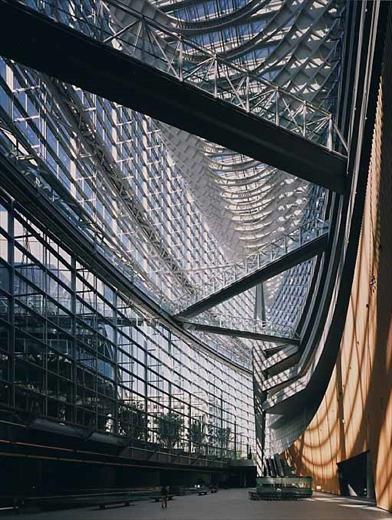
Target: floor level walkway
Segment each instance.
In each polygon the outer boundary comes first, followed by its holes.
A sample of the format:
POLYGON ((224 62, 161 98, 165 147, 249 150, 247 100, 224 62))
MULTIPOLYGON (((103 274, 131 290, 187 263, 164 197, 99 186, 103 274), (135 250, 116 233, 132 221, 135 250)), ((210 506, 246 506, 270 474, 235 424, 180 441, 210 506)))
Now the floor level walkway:
MULTIPOLYGON (((181 497, 169 502, 168 510, 161 509, 160 504, 149 502, 142 502, 126 507, 116 507, 101 511, 96 508, 78 509, 65 511, 28 514, 22 515, 23 520, 192 520, 392 520, 392 515, 387 512, 371 506, 360 500, 347 499, 323 494, 316 494, 313 498, 300 501, 249 501, 247 490, 241 489, 221 490, 216 494, 204 496, 197 495, 181 497)), ((8 516, 2 518, 17 518, 8 516)))

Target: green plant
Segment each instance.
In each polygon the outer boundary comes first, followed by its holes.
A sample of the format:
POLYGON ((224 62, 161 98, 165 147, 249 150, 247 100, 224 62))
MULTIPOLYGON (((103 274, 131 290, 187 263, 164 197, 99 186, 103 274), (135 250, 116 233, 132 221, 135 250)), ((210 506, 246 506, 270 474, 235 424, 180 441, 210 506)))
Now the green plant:
POLYGON ((172 412, 167 412, 169 413, 159 415, 156 419, 157 425, 157 432, 160 443, 167 448, 172 448, 180 441, 184 423, 183 418, 179 415, 172 412))
POLYGON ((224 449, 228 449, 231 438, 231 427, 226 427, 222 428, 215 426, 209 426, 209 433, 212 444, 219 448, 224 449))
POLYGON ((190 441, 198 452, 205 441, 206 436, 205 431, 205 423, 200 420, 194 420, 191 424, 189 430, 188 436, 190 441))
POLYGON ((229 447, 229 443, 231 439, 231 431, 230 427, 227 427, 223 428, 217 428, 216 433, 216 437, 218 446, 221 448, 226 449, 229 447))
POLYGON ((134 402, 123 402, 119 405, 118 412, 119 431, 130 439, 137 440, 144 439, 147 431, 147 418, 143 406, 134 402))

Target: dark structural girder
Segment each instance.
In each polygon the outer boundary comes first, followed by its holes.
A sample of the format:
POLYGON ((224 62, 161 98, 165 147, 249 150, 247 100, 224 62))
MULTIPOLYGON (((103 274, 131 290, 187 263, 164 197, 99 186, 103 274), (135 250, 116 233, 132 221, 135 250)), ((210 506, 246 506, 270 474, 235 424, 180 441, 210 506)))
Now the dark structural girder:
POLYGON ((299 339, 257 332, 235 329, 211 325, 196 323, 185 320, 180 320, 186 330, 198 330, 213 334, 224 335, 235 337, 247 338, 247 339, 277 343, 280 345, 286 344, 295 345, 299 345, 299 339))
POLYGON ((300 341, 298 341, 297 344, 283 344, 275 345, 267 344, 263 346, 262 351, 266 358, 262 370, 265 370, 280 363, 280 360, 273 364, 271 364, 271 360, 277 353, 285 355, 288 351, 292 355, 298 353, 300 345, 300 341))
POLYGON ((293 250, 246 276, 221 289, 205 298, 196 302, 177 314, 176 318, 188 318, 201 313, 259 284, 321 253, 326 248, 328 236, 327 232, 318 237, 293 250))
POLYGON ((65 82, 69 83, 186 131, 304 179, 340 193, 344 191, 347 159, 343 156, 274 124, 234 106, 175 78, 104 44, 11 0, 0 0, 0 17, 3 26, 0 35, 0 55, 15 60, 65 82))

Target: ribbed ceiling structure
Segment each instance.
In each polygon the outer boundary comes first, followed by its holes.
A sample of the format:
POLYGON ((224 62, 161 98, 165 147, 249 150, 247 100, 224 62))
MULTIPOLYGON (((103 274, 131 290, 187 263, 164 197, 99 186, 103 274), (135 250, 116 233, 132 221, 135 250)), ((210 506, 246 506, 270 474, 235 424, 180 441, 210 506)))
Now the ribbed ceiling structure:
MULTIPOLYGON (((255 74, 264 80, 270 81, 306 100, 333 112, 338 88, 344 2, 337 0, 279 0, 223 1, 219 0, 170 2, 163 0, 140 0, 125 3, 149 18, 175 31, 186 39, 255 74)), ((271 167, 202 140, 183 131, 159 124, 167 144, 189 185, 211 228, 232 260, 237 260, 260 249, 305 224, 308 218, 309 199, 315 196, 325 198, 323 193, 314 190, 310 184, 271 167)), ((115 7, 112 11, 121 26, 129 25, 129 15, 115 7)), ((311 218, 322 218, 322 213, 311 218)))
POLYGON ((167 14, 172 26, 176 26, 185 37, 258 74, 263 78, 294 92, 307 100, 323 106, 330 111, 334 110, 335 90, 339 76, 341 38, 344 2, 337 0, 290 0, 222 1, 218 0, 198 1, 167 2, 163 0, 152 0, 154 4, 167 14))
MULTIPOLYGON (((317 236, 326 229, 328 193, 326 189, 191 134, 115 104, 109 105, 87 93, 48 83, 51 95, 71 112, 76 124, 92 131, 97 123, 98 132, 89 138, 87 145, 98 158, 104 149, 102 180, 114 193, 110 200, 97 190, 98 205, 114 206, 101 214, 103 221, 113 214, 121 232, 109 238, 117 244, 111 251, 131 270, 133 281, 174 317, 198 300, 256 270, 317 236), (114 117, 110 135, 101 136, 101 112, 105 112, 104 120, 114 117), (90 111, 97 116, 90 120, 90 111)), ((36 3, 38 9, 119 51, 155 69, 178 79, 177 68, 198 88, 227 104, 237 107, 331 149, 328 137, 338 91, 345 2, 338 0, 306 1, 196 1, 168 2, 161 0, 105 0, 73 6, 36 3)), ((276 330, 286 327, 295 333, 316 263, 308 258, 269 279, 258 294, 253 287, 199 315, 199 320, 248 321, 254 329, 266 321, 276 330)), ((250 364, 251 344, 234 336, 230 339, 210 337, 208 343, 236 352, 250 364)), ((91 197, 87 191, 82 197, 91 197)))
MULTIPOLYGON (((237 0, 180 1, 152 0, 139 0, 122 4, 142 13, 145 17, 260 78, 297 95, 300 99, 317 104, 333 114, 338 90, 345 2, 338 0, 252 0, 248 2, 237 0)), ((228 261, 237 262, 282 241, 294 233, 311 230, 324 222, 327 197, 327 190, 264 164, 238 154, 183 131, 161 123, 156 123, 212 232, 227 255, 228 261)), ((267 282, 264 288, 264 309, 257 309, 255 314, 278 325, 296 327, 313 271, 309 262, 267 282)), ((133 20, 129 13, 114 6, 110 10, 119 27, 126 27, 133 20)), ((205 270, 196 283, 202 285, 216 278, 217 270, 209 272, 205 270)), ((219 317, 230 314, 230 310, 221 305, 214 309, 219 317)), ((175 43, 163 33, 161 45, 168 48, 175 43)), ((256 301, 249 295, 248 303, 256 301)), ((248 308, 245 316, 252 316, 248 308)), ((192 59, 198 59, 196 50, 192 59)), ((235 82, 235 70, 231 75, 235 82)), ((201 317, 208 321, 207 315, 201 317)))

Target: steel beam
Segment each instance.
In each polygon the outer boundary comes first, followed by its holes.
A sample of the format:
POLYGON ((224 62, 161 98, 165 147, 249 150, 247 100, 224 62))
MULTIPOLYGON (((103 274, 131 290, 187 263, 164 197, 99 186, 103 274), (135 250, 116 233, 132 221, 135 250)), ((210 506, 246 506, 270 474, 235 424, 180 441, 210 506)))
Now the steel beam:
POLYGON ((344 192, 347 159, 341 155, 230 104, 139 61, 105 44, 80 33, 12 0, 0 0, 0 17, 2 24, 0 35, 0 54, 36 69, 60 80, 77 86, 86 90, 240 153, 337 192, 344 192))
POLYGON ((287 348, 287 345, 285 345, 281 344, 277 345, 268 344, 263 346, 260 350, 262 351, 265 356, 267 360, 279 352, 287 348))
POLYGON ((299 344, 290 344, 284 346, 278 351, 268 357, 267 358, 262 369, 264 371, 268 371, 268 376, 274 375, 287 368, 287 364, 292 361, 290 360, 299 353, 299 344))
POLYGON ((324 233, 318 237, 295 249, 253 272, 197 302, 191 305, 176 315, 177 318, 188 318, 199 314, 255 286, 321 253, 326 247, 327 243, 328 233, 324 233))
POLYGON ((233 337, 238 337, 261 341, 283 344, 298 345, 300 340, 297 338, 284 337, 258 332, 249 331, 245 330, 233 329, 222 327, 191 322, 192 321, 181 320, 184 328, 191 331, 196 330, 207 332, 212 334, 225 335, 233 337))

